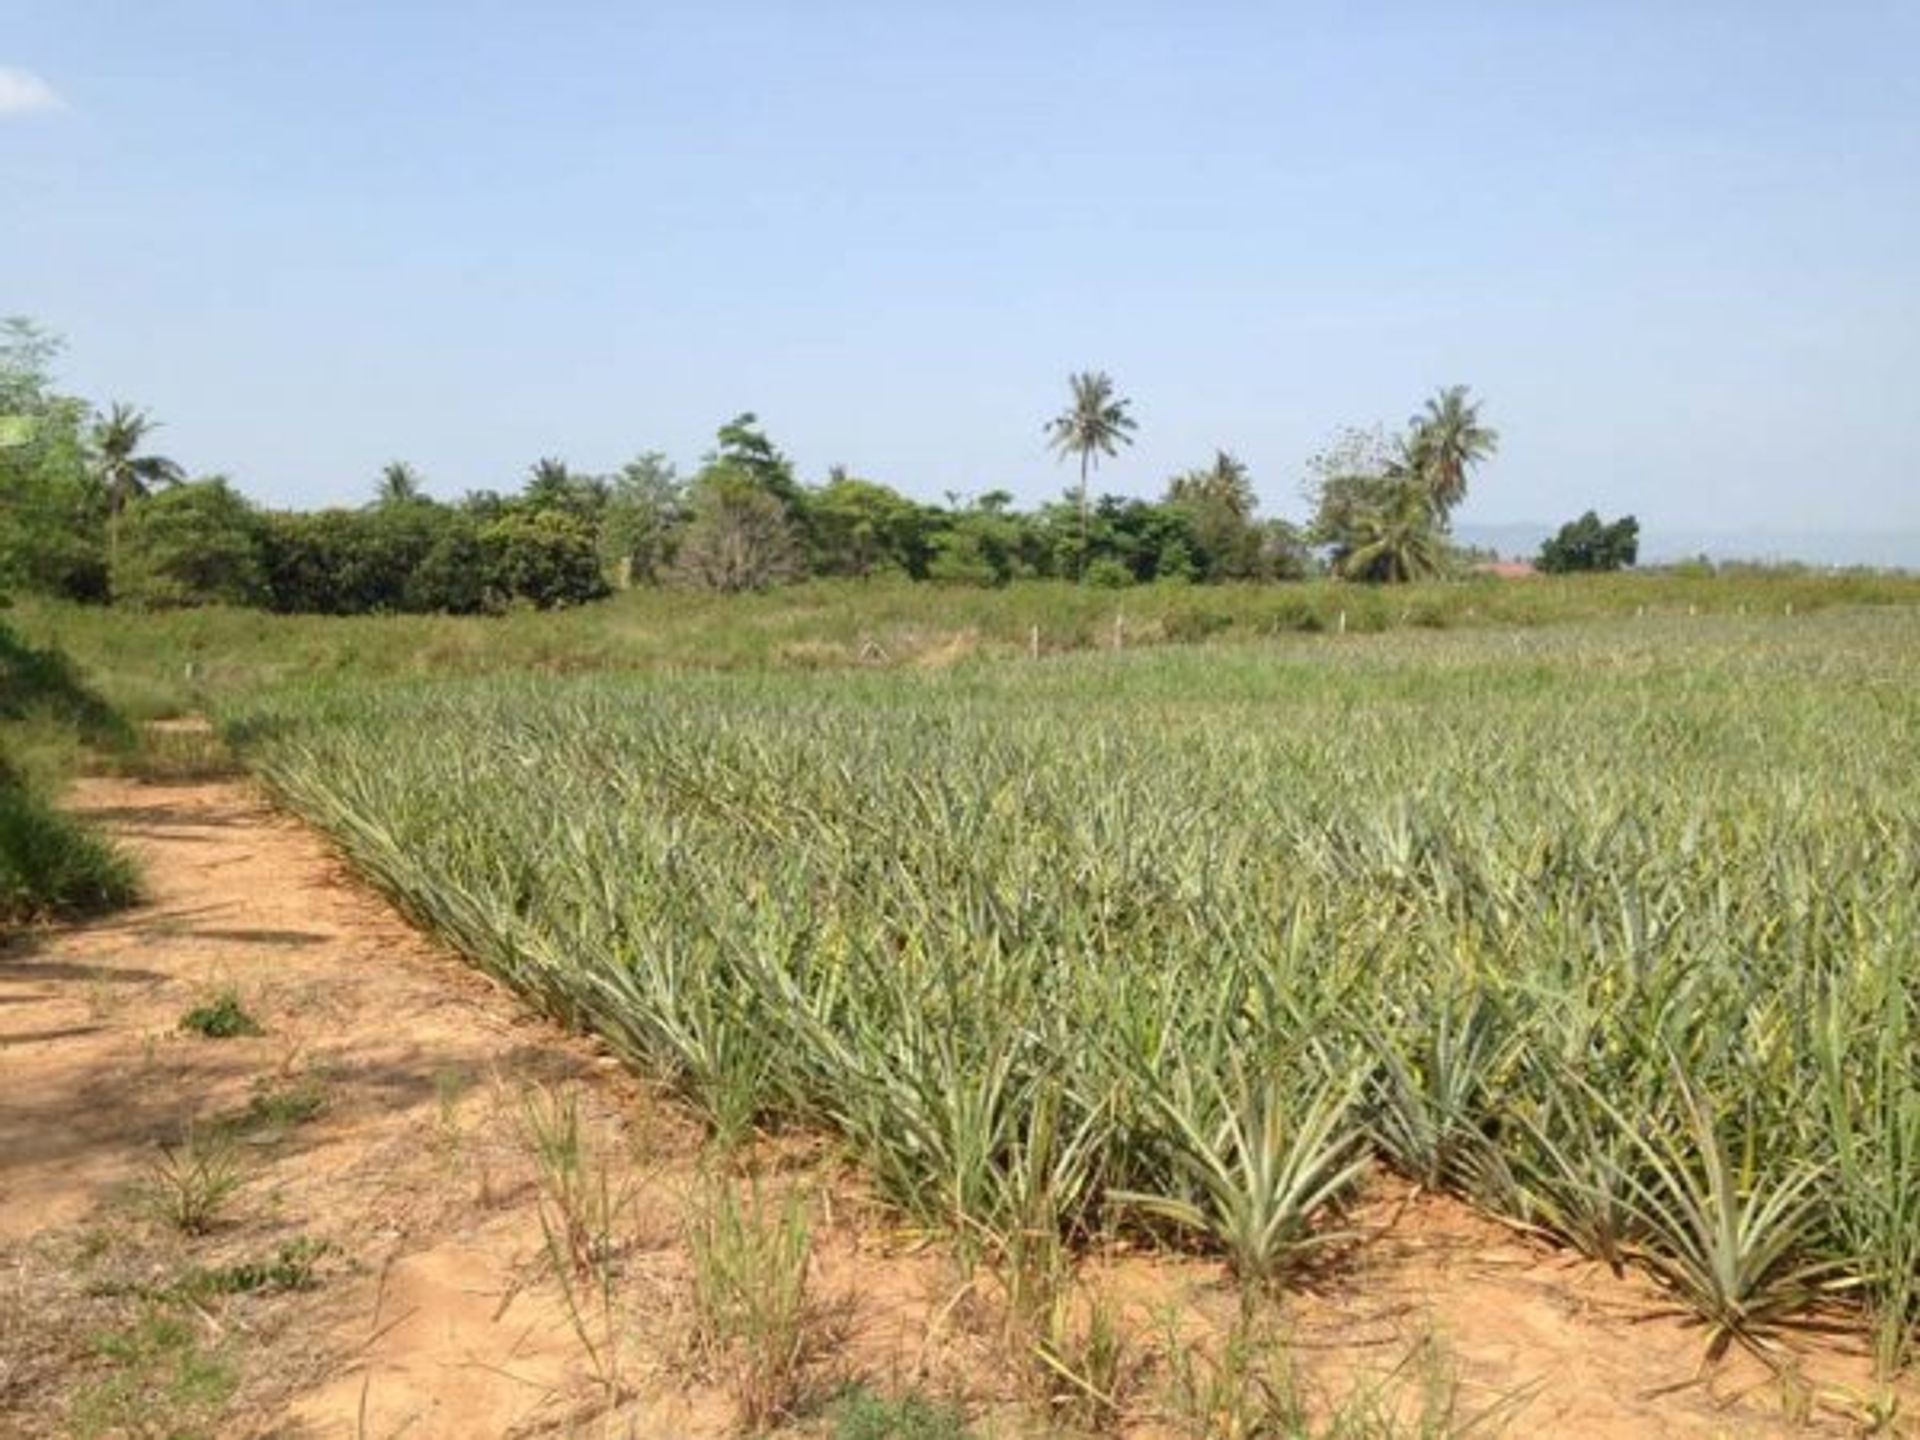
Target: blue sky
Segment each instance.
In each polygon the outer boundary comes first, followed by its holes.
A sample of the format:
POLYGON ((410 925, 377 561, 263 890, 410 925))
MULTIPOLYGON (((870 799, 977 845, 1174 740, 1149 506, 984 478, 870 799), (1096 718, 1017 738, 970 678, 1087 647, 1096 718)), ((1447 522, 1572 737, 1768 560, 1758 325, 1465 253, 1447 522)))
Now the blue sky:
POLYGON ((1305 459, 1342 423, 1400 422, 1439 384, 1472 383, 1506 440, 1461 517, 1468 521, 1560 520, 1591 505, 1667 529, 1920 529, 1920 7, 1909 3, 1801 4, 887 4, 112 3, 0 3, 0 312, 28 313, 68 336, 67 386, 153 407, 167 451, 276 505, 360 501, 385 459, 410 458, 439 493, 512 485, 544 453, 596 470, 653 447, 692 463, 732 413, 753 408, 811 477, 836 462, 924 497, 1002 487, 1036 500, 1067 483, 1040 434, 1073 368, 1109 369, 1139 414, 1139 444, 1100 472, 1103 487, 1143 495, 1222 445, 1247 459, 1270 511, 1297 512, 1305 459))

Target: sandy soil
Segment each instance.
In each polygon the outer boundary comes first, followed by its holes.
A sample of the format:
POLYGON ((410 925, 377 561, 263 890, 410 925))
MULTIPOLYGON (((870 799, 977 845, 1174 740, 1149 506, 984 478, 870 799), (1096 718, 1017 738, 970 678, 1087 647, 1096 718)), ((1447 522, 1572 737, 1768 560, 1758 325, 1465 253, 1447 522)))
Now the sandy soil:
MULTIPOLYGON (((274 1256, 296 1238, 322 1245, 309 1288, 202 1298, 186 1308, 196 1345, 231 1364, 238 1388, 198 1422, 217 1435, 472 1437, 551 1433, 686 1436, 726 1433, 735 1415, 725 1378, 693 1364, 682 1219, 702 1188, 698 1138, 685 1118, 582 1038, 564 1034, 409 928, 307 829, 275 812, 241 781, 159 786, 99 778, 79 785, 72 804, 118 835, 144 862, 150 901, 100 923, 45 932, 0 953, 0 1436, 138 1432, 135 1417, 178 1399, 162 1372, 152 1402, 123 1403, 125 1359, 99 1338, 135 1325, 180 1274, 274 1256), (629 1185, 612 1348, 591 1320, 585 1345, 544 1255, 539 1178, 525 1133, 526 1095, 575 1093, 593 1136, 629 1185), (151 1215, 154 1166, 190 1132, 226 1126, 245 1179, 207 1235, 188 1238, 151 1215), (184 1011, 231 985, 265 1033, 213 1041, 178 1028, 184 1011)), ((1650 1286, 1546 1251, 1447 1202, 1380 1186, 1360 1219, 1373 1233, 1348 1264, 1283 1303, 1283 1327, 1307 1376, 1333 1394, 1363 1377, 1410 1377, 1426 1354, 1455 1382, 1462 1414, 1504 1402, 1508 1434, 1608 1436, 1857 1433, 1875 1391, 1856 1342, 1810 1338, 1791 1383, 1741 1355, 1703 1373, 1700 1334, 1666 1311, 1650 1286)), ((750 1163, 815 1196, 817 1292, 831 1302, 821 1384, 848 1378, 960 1397, 986 1434, 1035 1433, 985 1286, 964 1287, 952 1258, 897 1229, 821 1146, 787 1140, 758 1147, 750 1163)), ((1088 1265, 1088 1283, 1134 1322, 1129 1433, 1175 1433, 1154 1398, 1172 1334, 1196 1337, 1227 1322, 1234 1302, 1215 1266, 1111 1255, 1088 1265)))

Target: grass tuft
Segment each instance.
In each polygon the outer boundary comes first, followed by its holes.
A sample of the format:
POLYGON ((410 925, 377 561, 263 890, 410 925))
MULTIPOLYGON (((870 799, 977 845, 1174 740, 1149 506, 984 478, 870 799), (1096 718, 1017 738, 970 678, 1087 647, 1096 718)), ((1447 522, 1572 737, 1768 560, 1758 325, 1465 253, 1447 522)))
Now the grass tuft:
POLYGON ((229 1202, 245 1181, 232 1139, 215 1129, 191 1129, 181 1145, 164 1147, 159 1157, 149 1166, 140 1191, 150 1212, 184 1234, 202 1235, 216 1228, 229 1202))
POLYGON ((754 1434, 799 1412, 816 1394, 814 1367, 833 1336, 828 1314, 811 1292, 812 1240, 805 1196, 795 1189, 773 1199, 752 1186, 743 1198, 733 1182, 714 1177, 696 1202, 685 1231, 692 1262, 696 1352, 703 1367, 718 1378, 733 1398, 740 1427, 754 1434))

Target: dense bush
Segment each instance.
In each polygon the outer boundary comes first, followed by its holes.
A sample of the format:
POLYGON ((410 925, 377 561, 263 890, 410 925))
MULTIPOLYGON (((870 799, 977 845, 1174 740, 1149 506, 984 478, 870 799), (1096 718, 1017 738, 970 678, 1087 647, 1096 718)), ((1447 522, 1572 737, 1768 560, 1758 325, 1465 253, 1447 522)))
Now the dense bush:
POLYGON ((131 863, 83 824, 58 812, 26 773, 30 767, 17 757, 23 732, 38 746, 49 733, 66 736, 66 745, 80 742, 117 747, 129 738, 123 720, 81 682, 73 667, 59 651, 26 646, 5 626, 0 624, 0 927, 97 910, 130 900, 136 888, 131 863))
POLYGON ((444 526, 407 582, 404 609, 418 613, 479 614, 489 609, 491 577, 487 549, 480 538, 479 527, 462 517, 463 523, 450 523, 444 526))
POLYGON ((93 745, 119 746, 131 738, 124 720, 83 682, 69 658, 58 649, 30 647, 5 625, 0 625, 0 723, 38 719, 72 731, 82 740, 93 745))
POLYGON ((131 863, 102 838, 71 817, 62 814, 0 756, 0 926, 90 913, 127 903, 136 896, 137 887, 131 863))
POLYGON ((410 608, 410 582, 449 525, 443 510, 424 501, 380 506, 367 510, 330 510, 306 513, 281 513, 268 517, 268 569, 273 608, 284 612, 346 614, 389 612, 410 608))
POLYGON ((286 613, 354 614, 416 612, 479 613, 521 601, 542 608, 578 603, 607 594, 590 523, 566 511, 507 508, 484 524, 469 512, 418 499, 366 508, 268 516, 268 588, 273 608, 286 613))
POLYGON ((268 601, 268 531, 263 517, 224 480, 216 478, 178 486, 145 498, 126 510, 112 573, 114 597, 147 608, 189 607, 208 604, 259 605, 268 601))
POLYGON ((510 513, 481 530, 478 540, 490 596, 497 601, 526 601, 539 608, 553 608, 599 598, 609 592, 601 571, 593 531, 586 521, 559 510, 510 513))

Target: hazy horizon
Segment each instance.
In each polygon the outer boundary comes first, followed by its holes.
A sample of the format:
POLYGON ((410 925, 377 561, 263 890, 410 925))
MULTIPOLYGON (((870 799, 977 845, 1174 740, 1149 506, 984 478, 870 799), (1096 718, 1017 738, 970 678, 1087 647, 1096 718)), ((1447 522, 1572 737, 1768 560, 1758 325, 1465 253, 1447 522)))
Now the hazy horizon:
MULTIPOLYGON (((1639 564, 1665 564, 1703 556, 1716 562, 1801 563, 1817 567, 1858 567, 1920 571, 1920 530, 1830 530, 1785 531, 1760 528, 1680 529, 1641 526, 1639 564)), ((1536 522, 1464 523, 1455 527, 1455 538, 1465 545, 1497 551, 1503 558, 1534 559, 1542 542, 1565 522, 1536 522)))
POLYGON ((1440 384, 1471 383, 1505 442, 1461 512, 1461 527, 1550 527, 1588 508, 1639 516, 1650 554, 1666 535, 1920 537, 1920 467, 1911 418, 1920 353, 1920 92, 1910 74, 1920 12, 1897 4, 1769 6, 1380 7, 1364 23, 1333 7, 981 6, 938 12, 866 5, 657 7, 343 4, 314 10, 204 2, 135 10, 87 1, 14 14, 0 43, 0 171, 12 204, 0 237, 0 313, 25 313, 67 337, 66 388, 153 409, 163 450, 276 506, 362 502, 384 460, 408 458, 440 495, 512 486, 541 454, 602 472, 649 448, 691 464, 733 413, 752 409, 812 480, 836 463, 925 499, 1002 487, 1031 504, 1068 483, 1040 433, 1074 368, 1106 368, 1139 414, 1140 443, 1096 474, 1096 488, 1145 496, 1224 446, 1248 461, 1267 512, 1299 516, 1305 460, 1343 425, 1398 424, 1440 384))

